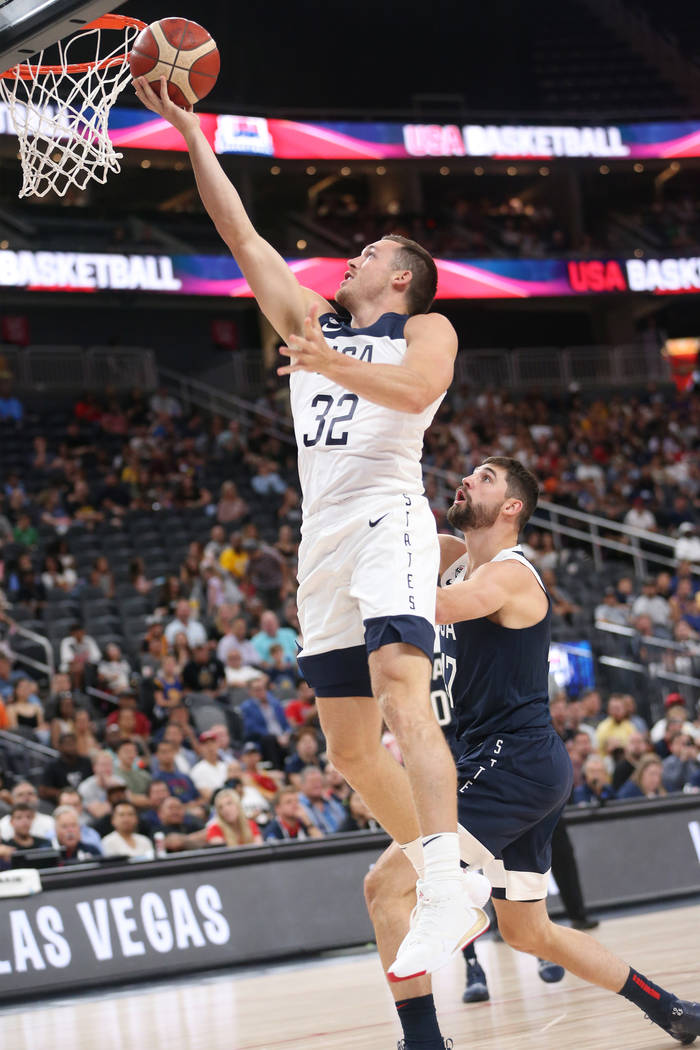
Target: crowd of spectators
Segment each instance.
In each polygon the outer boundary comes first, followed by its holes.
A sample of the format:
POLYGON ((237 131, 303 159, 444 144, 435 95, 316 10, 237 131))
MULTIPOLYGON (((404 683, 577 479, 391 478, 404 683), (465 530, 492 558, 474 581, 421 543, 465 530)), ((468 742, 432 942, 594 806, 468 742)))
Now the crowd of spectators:
MULTIPOLYGON (((4 769, 7 807, 39 803, 61 819, 25 830, 26 809, 7 814, 3 838, 26 843, 28 833, 76 856, 85 848, 149 855, 154 848, 170 852, 212 844, 306 837, 373 825, 373 817, 326 762, 314 696, 297 671, 296 559, 301 515, 294 447, 272 436, 262 413, 249 425, 187 411, 166 389, 121 398, 86 394, 69 408, 38 419, 5 385, 0 405, 2 425, 0 515, 6 631, 14 622, 50 639, 58 670, 49 683, 0 651, 0 726, 57 750, 30 799, 16 795, 23 769, 4 769), (81 834, 76 838, 66 806, 77 812, 81 834)), ((663 686, 670 674, 700 675, 700 606, 698 595, 700 471, 694 454, 700 434, 700 398, 695 394, 676 400, 663 390, 607 399, 514 397, 503 391, 474 393, 457 384, 425 437, 427 488, 440 529, 456 483, 488 454, 516 455, 539 475, 545 496, 560 505, 647 530, 650 550, 656 533, 676 538, 669 570, 639 580, 623 556, 602 579, 593 574, 589 551, 562 544, 547 529, 530 528, 523 541, 552 594, 554 636, 612 640, 663 686)), ((592 743, 618 793, 624 767, 631 792, 641 759, 657 745, 655 707, 647 695, 612 680, 610 690, 634 695, 639 742, 592 743)), ((692 689, 678 741, 662 733, 665 790, 694 790, 695 698, 692 689)), ((600 778, 584 773, 586 719, 581 716, 571 752, 579 770, 577 789, 600 778)), ((564 731, 577 730, 578 696, 573 693, 564 702, 564 731)), ((642 795, 654 781, 654 769, 637 778, 642 795)), ((271 389, 259 407, 284 405, 271 389)))
POLYGON ((602 805, 612 800, 658 798, 674 792, 700 792, 700 711, 693 712, 685 698, 679 692, 669 693, 665 698, 662 716, 650 726, 639 714, 634 697, 629 694, 615 693, 609 695, 604 713, 600 692, 589 688, 575 702, 562 695, 556 695, 549 704, 554 725, 566 744, 574 770, 573 804, 602 805))

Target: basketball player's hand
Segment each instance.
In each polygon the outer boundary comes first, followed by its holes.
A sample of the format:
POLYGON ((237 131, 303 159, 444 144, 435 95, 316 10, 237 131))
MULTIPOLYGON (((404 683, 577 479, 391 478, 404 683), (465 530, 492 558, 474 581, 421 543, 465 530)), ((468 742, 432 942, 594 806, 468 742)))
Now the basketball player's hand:
POLYGON ((160 92, 156 93, 144 77, 135 78, 133 82, 136 95, 145 107, 165 119, 185 137, 187 133, 199 127, 199 117, 194 113, 192 105, 185 108, 177 106, 170 98, 167 91, 167 81, 165 76, 160 76, 160 92))
POLYGON ((281 376, 300 371, 307 371, 325 374, 325 368, 336 360, 336 352, 329 347, 323 335, 318 319, 320 308, 319 304, 313 304, 303 322, 303 332, 299 335, 290 335, 288 340, 289 346, 280 348, 280 353, 290 359, 290 364, 277 368, 277 374, 281 376))

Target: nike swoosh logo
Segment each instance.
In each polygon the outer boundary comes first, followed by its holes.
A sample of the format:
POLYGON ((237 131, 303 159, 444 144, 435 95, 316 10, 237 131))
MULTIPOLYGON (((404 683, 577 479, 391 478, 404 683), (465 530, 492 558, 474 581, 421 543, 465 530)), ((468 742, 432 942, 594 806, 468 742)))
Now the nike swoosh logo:
POLYGON ((369 528, 373 528, 381 522, 388 514, 388 512, 387 512, 379 518, 373 521, 369 519, 369 528))
POLYGON ((423 840, 423 847, 427 846, 427 845, 441 837, 441 835, 437 834, 428 839, 423 840))

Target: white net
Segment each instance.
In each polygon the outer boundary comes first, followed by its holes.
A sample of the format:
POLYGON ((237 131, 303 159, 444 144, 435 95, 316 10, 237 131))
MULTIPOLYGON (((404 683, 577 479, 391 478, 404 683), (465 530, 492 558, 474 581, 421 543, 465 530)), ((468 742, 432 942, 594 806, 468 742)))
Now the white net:
POLYGON ((19 140, 23 179, 19 196, 44 196, 52 191, 62 197, 72 185, 82 190, 91 179, 104 184, 110 172, 119 172, 122 154, 115 151, 109 138, 108 123, 111 107, 131 78, 127 56, 142 25, 128 24, 114 16, 108 16, 57 45, 58 62, 44 66, 45 51, 38 54, 36 64, 24 63, 0 77, 0 96, 8 106, 19 140), (89 45, 92 60, 79 62, 89 45))

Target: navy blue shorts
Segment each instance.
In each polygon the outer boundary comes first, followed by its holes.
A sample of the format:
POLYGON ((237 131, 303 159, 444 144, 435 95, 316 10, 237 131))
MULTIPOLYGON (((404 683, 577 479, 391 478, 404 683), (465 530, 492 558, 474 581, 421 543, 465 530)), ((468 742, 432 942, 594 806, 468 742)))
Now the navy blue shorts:
POLYGON ((458 811, 462 860, 470 866, 482 868, 492 883, 494 898, 523 901, 540 900, 546 898, 551 864, 551 837, 572 790, 573 772, 569 756, 562 741, 553 729, 494 734, 463 754, 457 761, 458 783, 458 811))

